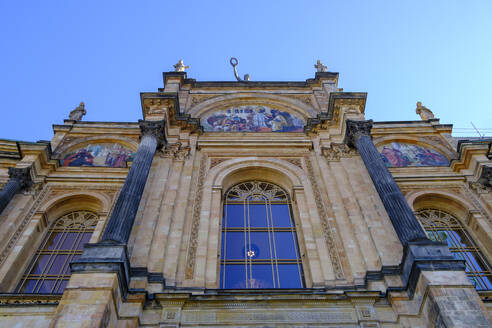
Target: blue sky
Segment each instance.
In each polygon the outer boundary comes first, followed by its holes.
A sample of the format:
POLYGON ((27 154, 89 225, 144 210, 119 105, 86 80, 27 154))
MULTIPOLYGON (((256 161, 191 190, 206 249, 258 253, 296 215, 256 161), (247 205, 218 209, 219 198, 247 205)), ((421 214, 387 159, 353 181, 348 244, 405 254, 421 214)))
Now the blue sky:
POLYGON ((314 64, 318 58, 332 71, 340 73, 339 84, 346 91, 368 92, 366 117, 376 120, 416 120, 415 103, 420 100, 440 118, 442 123, 452 123, 457 128, 471 128, 470 121, 480 129, 489 128, 492 135, 492 18, 492 1, 389 1, 129 1, 16 1, 0 2, 0 138, 33 141, 52 138, 52 124, 60 124, 80 101, 86 101, 87 121, 135 121, 141 118, 139 92, 155 91, 162 86, 162 71, 170 71, 180 57, 189 65, 188 76, 199 80, 235 80, 228 60, 233 55, 239 58, 239 74, 249 73, 253 81, 301 81, 314 76, 314 64))

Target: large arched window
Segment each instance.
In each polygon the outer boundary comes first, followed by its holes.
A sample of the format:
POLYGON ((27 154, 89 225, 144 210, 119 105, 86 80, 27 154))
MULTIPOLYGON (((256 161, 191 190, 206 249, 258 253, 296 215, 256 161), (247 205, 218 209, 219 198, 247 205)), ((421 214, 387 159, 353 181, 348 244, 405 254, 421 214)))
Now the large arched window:
POLYGON ((93 213, 85 211, 76 211, 64 215, 58 219, 53 223, 35 255, 32 261, 18 286, 17 291, 21 293, 52 294, 57 294, 62 293, 70 277, 70 273, 69 263, 77 258, 81 255, 84 244, 88 242, 92 234, 97 223, 97 216, 93 213))
POLYGON ((470 280, 475 286, 477 290, 492 290, 492 269, 485 256, 480 250, 459 220, 448 213, 437 209, 422 209, 416 213, 428 235, 429 239, 446 243, 453 254, 457 258, 465 261, 465 271, 470 280))
POLYGON ((222 226, 221 269, 220 287, 228 289, 255 288, 304 288, 304 283, 302 265, 300 257, 294 221, 291 215, 291 204, 288 194, 281 188, 271 183, 259 181, 249 181, 234 186, 227 191, 224 202, 224 213, 222 226))

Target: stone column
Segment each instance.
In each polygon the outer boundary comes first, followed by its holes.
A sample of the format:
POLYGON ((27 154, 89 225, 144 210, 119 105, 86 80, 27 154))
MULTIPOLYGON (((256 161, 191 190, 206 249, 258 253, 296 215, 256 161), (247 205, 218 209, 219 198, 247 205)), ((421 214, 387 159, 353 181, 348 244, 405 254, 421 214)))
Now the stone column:
POLYGON ((398 186, 383 161, 381 155, 375 146, 370 135, 370 131, 372 127, 372 121, 357 121, 347 120, 346 140, 349 146, 356 147, 362 158, 370 176, 396 231, 397 235, 404 246, 413 241, 421 241, 428 240, 425 232, 419 223, 405 199, 398 186))
POLYGON ((23 189, 28 188, 32 183, 30 172, 30 167, 20 168, 9 167, 8 171, 10 179, 8 182, 0 192, 0 214, 5 208, 16 193, 23 189))
POLYGON ((101 242, 110 242, 126 244, 128 241, 146 182, 155 152, 158 147, 162 147, 165 139, 164 132, 164 121, 139 121, 142 136, 140 144, 127 177, 117 200, 110 218, 103 235, 101 242))

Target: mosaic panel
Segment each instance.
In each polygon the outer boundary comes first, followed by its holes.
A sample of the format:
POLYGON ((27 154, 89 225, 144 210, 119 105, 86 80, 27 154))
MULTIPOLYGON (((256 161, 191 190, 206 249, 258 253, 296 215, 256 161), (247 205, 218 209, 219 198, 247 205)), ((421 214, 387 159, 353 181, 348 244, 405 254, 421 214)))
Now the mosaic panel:
POLYGON ((393 142, 379 147, 378 148, 387 167, 425 166, 449 166, 449 160, 442 154, 434 150, 413 144, 393 142))
POLYGON ((63 166, 84 166, 105 167, 122 168, 127 167, 127 162, 133 160, 134 154, 132 151, 119 144, 113 143, 100 143, 96 144, 90 144, 67 154, 64 157, 59 163, 63 166))
POLYGON ((270 108, 266 106, 240 106, 216 111, 207 115, 202 118, 202 124, 205 131, 218 132, 302 132, 305 124, 303 120, 296 116, 288 112, 270 108))

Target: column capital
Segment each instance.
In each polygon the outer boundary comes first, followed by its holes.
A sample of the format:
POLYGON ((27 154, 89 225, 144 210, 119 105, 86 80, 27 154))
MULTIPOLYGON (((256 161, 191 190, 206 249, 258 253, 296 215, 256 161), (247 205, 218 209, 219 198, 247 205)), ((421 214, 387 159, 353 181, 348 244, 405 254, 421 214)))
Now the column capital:
POLYGON ((345 140, 348 145, 354 148, 356 142, 359 137, 365 135, 370 136, 370 132, 373 124, 373 120, 360 121, 350 120, 346 120, 346 133, 345 140))
POLYGON ((33 182, 30 173, 30 167, 21 168, 9 167, 8 169, 8 173, 11 180, 16 180, 19 184, 21 189, 25 189, 31 186, 33 182))
POLYGON ((160 149, 166 143, 165 130, 165 126, 166 122, 165 120, 157 121, 150 121, 140 120, 138 121, 141 132, 142 137, 147 135, 152 136, 157 140, 157 148, 160 149))

